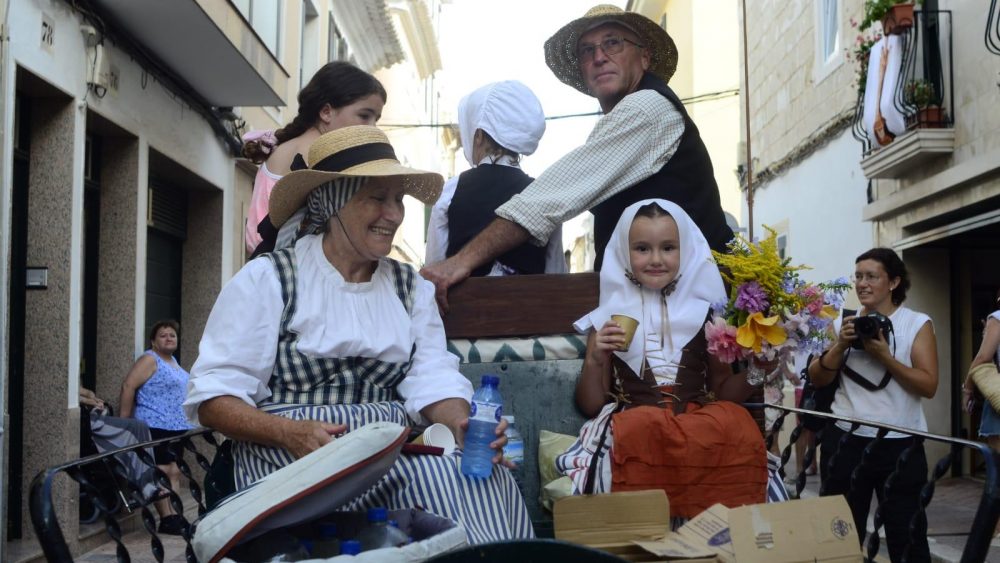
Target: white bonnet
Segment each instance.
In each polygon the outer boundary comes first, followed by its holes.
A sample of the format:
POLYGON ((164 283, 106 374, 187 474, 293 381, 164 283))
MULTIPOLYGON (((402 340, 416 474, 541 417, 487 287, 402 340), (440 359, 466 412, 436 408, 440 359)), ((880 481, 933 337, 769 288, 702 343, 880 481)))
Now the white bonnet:
POLYGON ((477 129, 482 129, 503 147, 522 155, 530 155, 535 151, 545 130, 545 116, 539 100, 529 88, 519 81, 510 80, 489 84, 477 89, 461 99, 458 108, 458 122, 464 154, 471 166, 477 166, 478 162, 473 162, 472 149, 474 134, 477 129))

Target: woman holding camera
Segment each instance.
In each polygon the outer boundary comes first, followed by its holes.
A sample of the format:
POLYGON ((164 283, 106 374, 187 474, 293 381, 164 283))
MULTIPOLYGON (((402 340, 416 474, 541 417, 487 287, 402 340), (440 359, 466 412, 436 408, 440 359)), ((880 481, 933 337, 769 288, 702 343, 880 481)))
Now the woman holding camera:
MULTIPOLYGON (((922 431, 928 430, 920 399, 935 396, 938 383, 936 340, 930 319, 927 315, 902 306, 911 283, 905 265, 892 249, 874 248, 857 257, 854 277, 856 294, 863 309, 834 323, 833 328, 837 335, 833 345, 808 366, 809 378, 818 387, 839 383, 831 409, 834 414, 922 431)), ((909 525, 918 508, 919 492, 927 478, 927 463, 923 446, 905 434, 891 432, 865 457, 865 466, 852 482, 852 473, 861 462, 864 451, 876 438, 876 428, 862 426, 848 436, 851 426, 846 421, 827 426, 822 435, 820 472, 825 495, 845 495, 852 511, 856 527, 863 542, 872 494, 876 493, 885 524, 885 537, 891 561, 900 561, 910 541, 909 561, 930 561, 926 535, 919 528, 913 538, 909 533, 909 525), (890 496, 884 496, 885 481, 896 469, 899 456, 908 448, 914 448, 892 485, 890 496)))

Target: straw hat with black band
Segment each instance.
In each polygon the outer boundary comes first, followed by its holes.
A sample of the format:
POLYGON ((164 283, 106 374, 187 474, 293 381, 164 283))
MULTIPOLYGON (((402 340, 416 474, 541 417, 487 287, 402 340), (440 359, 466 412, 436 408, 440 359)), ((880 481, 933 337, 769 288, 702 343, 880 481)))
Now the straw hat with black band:
POLYGON ((306 168, 295 170, 278 180, 271 193, 269 203, 269 212, 272 223, 277 227, 281 226, 304 204, 311 191, 331 181, 343 178, 386 178, 400 182, 405 193, 428 205, 433 205, 440 195, 444 177, 436 173, 409 168, 400 164, 384 132, 375 127, 362 125, 340 128, 322 135, 311 144, 305 162, 306 168))
POLYGON ((665 30, 648 18, 638 13, 625 11, 613 5, 602 4, 592 8, 581 18, 575 20, 564 26, 545 42, 544 47, 546 63, 560 81, 588 95, 592 95, 581 75, 577 53, 578 42, 581 35, 603 24, 614 24, 624 27, 637 35, 642 45, 650 53, 650 64, 649 71, 668 83, 676 69, 678 56, 675 43, 665 30))

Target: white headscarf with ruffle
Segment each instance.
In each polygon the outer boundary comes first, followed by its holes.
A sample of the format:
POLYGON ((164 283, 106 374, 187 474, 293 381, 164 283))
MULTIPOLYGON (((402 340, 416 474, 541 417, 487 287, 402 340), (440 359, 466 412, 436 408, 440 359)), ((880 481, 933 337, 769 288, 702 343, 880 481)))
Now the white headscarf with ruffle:
POLYGON ((529 155, 535 152, 546 127, 544 113, 540 102, 531 90, 521 82, 512 80, 489 84, 478 89, 463 97, 459 103, 458 110, 459 131, 465 156, 470 165, 474 167, 480 163, 473 161, 473 140, 476 129, 482 129, 503 147, 522 155, 529 155))
POLYGON ((598 307, 574 323, 575 329, 582 333, 603 327, 613 314, 622 314, 641 320, 628 352, 613 352, 641 377, 646 330, 644 326, 643 299, 655 304, 659 299, 664 299, 669 327, 668 335, 664 335, 664 354, 670 353, 669 361, 675 365, 679 362, 682 350, 704 326, 710 305, 726 299, 725 289, 718 267, 712 259, 711 250, 703 234, 686 212, 675 203, 661 199, 648 199, 632 204, 623 212, 608 243, 600 276, 600 295, 598 307), (673 217, 677 224, 680 241, 680 266, 674 290, 664 298, 661 292, 637 285, 630 280, 627 274, 631 272, 629 245, 629 230, 639 208, 650 203, 655 203, 673 217))

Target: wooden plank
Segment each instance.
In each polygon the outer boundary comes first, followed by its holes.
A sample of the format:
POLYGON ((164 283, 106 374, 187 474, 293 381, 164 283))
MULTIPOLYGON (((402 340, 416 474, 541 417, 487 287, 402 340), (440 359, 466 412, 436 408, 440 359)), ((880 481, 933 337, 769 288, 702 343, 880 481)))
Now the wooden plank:
POLYGON ((450 289, 448 296, 450 310, 443 318, 447 338, 483 338, 559 334, 575 332, 571 324, 598 305, 599 289, 599 274, 592 273, 537 275, 471 278, 450 289))

